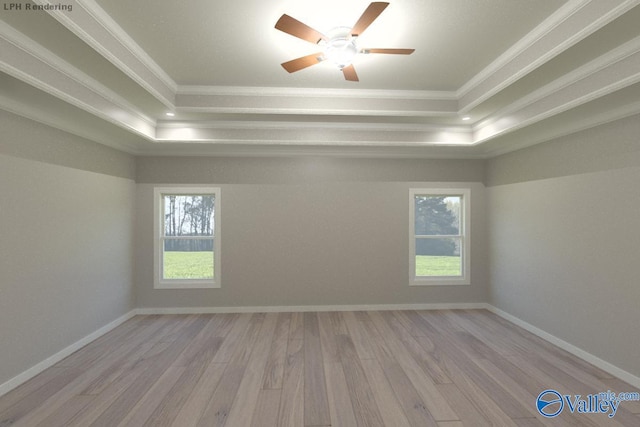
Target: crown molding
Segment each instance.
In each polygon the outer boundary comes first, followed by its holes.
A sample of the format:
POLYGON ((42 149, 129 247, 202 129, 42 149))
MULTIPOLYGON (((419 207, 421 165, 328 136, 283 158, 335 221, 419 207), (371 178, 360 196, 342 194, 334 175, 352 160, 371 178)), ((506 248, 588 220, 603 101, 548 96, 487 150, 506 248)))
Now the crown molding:
MULTIPOLYGON (((495 60, 473 77, 466 83, 458 89, 457 94, 459 100, 477 88, 493 75, 499 72, 518 57, 523 54, 529 49, 550 33, 556 27, 567 20, 567 18, 574 14, 580 9, 586 5, 590 0, 571 0, 561 7, 553 14, 535 28, 503 53, 495 60)), ((517 79, 514 75, 512 79, 517 79)), ((471 106, 465 109, 471 109, 471 106)))
POLYGON ((82 138, 91 141, 131 154, 139 154, 139 148, 134 144, 126 142, 119 138, 113 138, 109 136, 93 130, 86 130, 82 129, 76 124, 67 124, 62 122, 56 113, 35 108, 31 105, 24 104, 0 94, 0 109, 50 127, 82 138))
MULTIPOLYGON (((518 138, 514 138, 508 145, 495 148, 485 148, 483 151, 483 158, 491 158, 538 144, 547 142, 593 128, 640 114, 640 102, 636 102, 631 104, 609 109, 598 114, 582 117, 570 123, 570 125, 558 128, 547 126, 541 131, 537 130, 533 136, 525 135, 518 135, 518 138)), ((481 147, 487 147, 487 145, 481 145, 481 147)))
POLYGON ((407 123, 355 122, 307 122, 285 121, 199 121, 161 120, 156 123, 158 128, 172 129, 189 128, 218 129, 229 129, 270 130, 293 129, 338 130, 367 131, 369 130, 384 131, 403 131, 426 132, 455 132, 467 134, 471 132, 471 126, 460 125, 456 126, 446 126, 431 124, 407 123))
POLYGON ((639 4, 640 0, 630 0, 624 1, 612 7, 609 2, 586 0, 572 0, 567 3, 483 70, 471 79, 456 92, 460 102, 460 113, 464 114, 531 72, 639 4))
MULTIPOLYGON (((48 10, 47 12, 74 34, 90 46, 165 105, 169 108, 173 108, 177 85, 163 69, 93 0, 76 0, 77 7, 72 15, 62 11, 48 10)), ((38 4, 53 4, 52 2, 45 0, 33 0, 38 4)))
POLYGON ((178 143, 164 142, 145 147, 135 154, 153 156, 185 156, 248 157, 282 157, 315 156, 361 158, 436 159, 484 159, 484 156, 473 147, 443 146, 366 146, 358 145, 348 146, 326 145, 266 145, 244 144, 226 144, 178 143))
MULTIPOLYGON (((52 10, 47 12, 167 106, 176 112, 214 113, 283 114, 321 116, 317 120, 297 121, 193 121, 153 120, 124 98, 4 22, 0 20, 0 70, 95 116, 143 138, 150 143, 135 147, 129 142, 116 147, 128 152, 167 151, 179 152, 183 147, 190 152, 240 152, 245 148, 263 153, 268 145, 290 153, 321 148, 326 151, 344 152, 345 147, 361 147, 376 153, 388 146, 393 150, 447 147, 471 150, 469 156, 489 156, 512 150, 582 130, 594 123, 601 124, 637 113, 636 106, 616 107, 582 121, 576 120, 534 137, 530 135, 506 148, 484 143, 582 105, 640 81, 640 36, 516 100, 473 126, 466 125, 444 126, 398 122, 394 117, 457 118, 572 46, 638 4, 640 0, 611 2, 584 0, 571 0, 457 91, 385 90, 215 86, 178 86, 94 0, 78 0, 73 14, 52 10), (370 123, 334 122, 322 119, 322 115, 362 116, 381 117, 380 121, 370 123)), ((55 124, 54 114, 44 114, 37 105, 29 106, 2 96, 0 102, 11 112, 104 144, 114 146, 106 135, 89 135, 80 123, 76 129, 70 121, 55 124)), ((39 4, 54 4, 45 0, 33 0, 39 4)))
POLYGON ((356 115, 376 115, 425 117, 434 116, 448 116, 457 117, 457 100, 452 97, 408 97, 400 98, 390 97, 388 93, 377 96, 370 92, 363 96, 343 94, 336 96, 318 91, 310 91, 305 94, 292 91, 267 91, 257 96, 249 96, 247 91, 253 89, 247 89, 239 95, 231 91, 191 94, 181 93, 176 96, 176 110, 187 112, 229 113, 284 114, 329 115, 333 114, 356 115), (296 93, 291 97, 287 92, 296 93))
POLYGON ((0 70, 31 85, 43 91, 107 121, 147 138, 152 138, 155 133, 155 121, 143 114, 126 100, 99 82, 67 62, 55 55, 45 48, 4 22, 0 20, 0 47, 3 52, 0 62, 0 70))
POLYGON ((458 101, 458 95, 452 91, 401 90, 349 89, 319 88, 262 87, 226 86, 210 86, 182 85, 177 88, 176 95, 237 96, 266 97, 302 97, 337 98, 386 99, 425 100, 458 101))
POLYGON ((320 123, 312 125, 286 122, 274 123, 255 123, 216 123, 204 124, 160 123, 156 132, 156 140, 160 142, 205 142, 222 144, 237 143, 260 145, 270 144, 279 145, 337 145, 341 146, 358 145, 383 145, 387 144, 395 146, 456 145, 472 145, 472 134, 469 128, 405 127, 399 125, 395 126, 356 124, 347 124, 341 125, 320 123))
POLYGON ((634 84, 640 82, 640 36, 601 56, 533 92, 494 114, 489 118, 474 127, 474 142, 478 144, 502 134, 522 128, 589 102, 634 84))

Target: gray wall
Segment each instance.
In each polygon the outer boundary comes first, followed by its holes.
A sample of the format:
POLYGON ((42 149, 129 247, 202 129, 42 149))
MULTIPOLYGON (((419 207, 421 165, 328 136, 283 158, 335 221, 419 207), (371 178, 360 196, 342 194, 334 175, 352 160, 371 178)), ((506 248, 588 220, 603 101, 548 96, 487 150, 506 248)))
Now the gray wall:
POLYGON ((633 117, 489 160, 421 160, 326 158, 253 158, 133 157, 7 113, 0 114, 0 324, 12 326, 0 328, 0 385, 136 307, 201 307, 488 302, 635 375, 640 375, 637 359, 640 343, 628 335, 640 321, 637 257, 640 252, 640 116, 633 117), (214 184, 222 187, 222 288, 211 290, 153 290, 152 207, 153 186, 169 184, 214 184), (455 287, 408 287, 408 188, 427 185, 472 187, 472 286, 455 287))
POLYGON ((130 311, 134 306, 133 279, 133 227, 135 203, 134 160, 129 156, 71 136, 6 113, 0 113, 1 128, 0 139, 0 326, 0 380, 2 384, 130 311), (87 168, 96 168, 101 173, 89 172, 87 168), (81 163, 83 171, 72 166, 81 163))
POLYGON ((200 307, 336 305, 479 302, 487 300, 486 263, 483 249, 487 244, 485 235, 484 166, 483 161, 452 161, 307 158, 180 158, 144 157, 138 159, 137 171, 136 284, 137 306, 142 307, 200 307), (215 184, 221 186, 222 252, 222 288, 209 290, 153 290, 153 187, 168 184, 215 184), (470 186, 472 190, 472 286, 434 287, 409 287, 408 271, 409 229, 409 188, 426 186, 470 186))
POLYGON ((535 326, 635 375, 640 377, 640 342, 637 338, 637 326, 640 322, 640 293, 638 264, 640 251, 640 117, 636 116, 565 138, 496 158, 489 162, 487 172, 489 187, 486 192, 488 197, 491 304, 535 326))

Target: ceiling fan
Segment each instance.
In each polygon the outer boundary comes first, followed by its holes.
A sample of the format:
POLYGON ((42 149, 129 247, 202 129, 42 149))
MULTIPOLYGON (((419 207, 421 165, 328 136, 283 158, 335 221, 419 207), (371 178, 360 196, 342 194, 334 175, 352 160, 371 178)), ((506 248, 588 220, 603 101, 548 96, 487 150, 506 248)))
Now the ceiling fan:
POLYGON ((414 52, 414 49, 363 48, 357 47, 357 39, 374 21, 385 9, 390 4, 386 2, 372 2, 367 8, 352 28, 344 27, 337 27, 331 30, 325 35, 284 13, 277 22, 275 28, 298 38, 323 47, 323 51, 304 56, 281 64, 284 69, 290 73, 295 72, 327 60, 336 64, 342 71, 346 80, 351 81, 359 81, 358 77, 352 62, 357 54, 391 54, 408 55, 414 52))

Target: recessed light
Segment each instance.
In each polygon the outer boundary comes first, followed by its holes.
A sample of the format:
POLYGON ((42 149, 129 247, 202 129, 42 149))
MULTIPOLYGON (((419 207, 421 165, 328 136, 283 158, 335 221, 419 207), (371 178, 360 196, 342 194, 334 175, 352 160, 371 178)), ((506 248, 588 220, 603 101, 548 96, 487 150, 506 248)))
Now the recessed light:
POLYGON ((166 112, 165 115, 169 117, 174 117, 175 115, 175 113, 171 112, 166 112))

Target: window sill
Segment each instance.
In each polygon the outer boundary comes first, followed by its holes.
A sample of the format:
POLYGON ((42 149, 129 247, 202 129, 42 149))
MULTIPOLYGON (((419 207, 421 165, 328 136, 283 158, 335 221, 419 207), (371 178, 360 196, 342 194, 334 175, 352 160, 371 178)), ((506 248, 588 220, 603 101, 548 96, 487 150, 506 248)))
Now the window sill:
POLYGON ((415 278, 409 281, 409 286, 470 286, 470 280, 465 278, 447 278, 444 277, 440 278, 415 278))
POLYGON ((217 289, 221 288, 220 284, 215 282, 207 281, 200 281, 192 280, 186 281, 177 280, 173 281, 164 281, 154 284, 154 289, 217 289))

